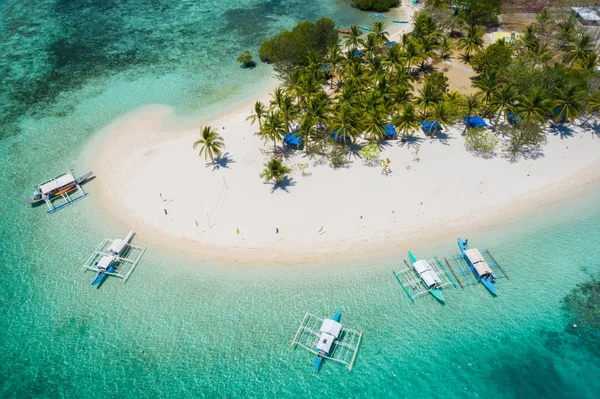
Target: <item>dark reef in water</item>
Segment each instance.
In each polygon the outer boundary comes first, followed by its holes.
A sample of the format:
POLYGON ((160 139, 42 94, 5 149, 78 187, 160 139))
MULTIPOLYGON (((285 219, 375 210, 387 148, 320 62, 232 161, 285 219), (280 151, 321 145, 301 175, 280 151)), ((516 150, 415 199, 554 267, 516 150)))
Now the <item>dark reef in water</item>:
POLYGON ((577 338, 577 341, 587 349, 593 356, 600 357, 600 280, 593 275, 589 281, 577 285, 571 291, 563 300, 563 309, 566 313, 569 321, 566 331, 573 336, 577 338))

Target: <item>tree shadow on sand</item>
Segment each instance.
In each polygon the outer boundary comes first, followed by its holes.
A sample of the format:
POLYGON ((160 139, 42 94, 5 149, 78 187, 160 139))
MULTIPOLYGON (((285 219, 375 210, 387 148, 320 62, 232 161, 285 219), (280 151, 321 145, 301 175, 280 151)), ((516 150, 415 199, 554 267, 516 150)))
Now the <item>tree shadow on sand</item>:
POLYGON ((401 139, 397 142, 400 147, 405 147, 409 149, 417 148, 421 148, 420 147, 424 139, 422 137, 412 136, 406 136, 405 138, 401 139))
POLYGON ((589 128, 590 131, 592 135, 597 137, 600 138, 600 126, 599 121, 595 120, 594 121, 590 123, 590 122, 583 123, 579 126, 589 128))
POLYGON ((571 125, 569 124, 551 124, 550 128, 547 133, 554 135, 555 136, 559 136, 561 139, 572 138, 576 132, 573 130, 571 125))
POLYGON ((288 188, 292 186, 295 186, 295 182, 293 179, 286 175, 281 181, 273 185, 271 192, 273 193, 279 189, 284 191, 289 194, 288 188))
POLYGON ((229 169, 229 164, 231 163, 235 163, 235 162, 228 152, 216 158, 215 159, 214 165, 213 163, 207 163, 206 166, 212 166, 214 172, 214 170, 218 170, 222 168, 229 169))
POLYGON ((438 132, 437 134, 427 135, 426 137, 430 139, 430 142, 438 141, 444 145, 450 145, 450 140, 453 139, 451 136, 444 132, 438 132))

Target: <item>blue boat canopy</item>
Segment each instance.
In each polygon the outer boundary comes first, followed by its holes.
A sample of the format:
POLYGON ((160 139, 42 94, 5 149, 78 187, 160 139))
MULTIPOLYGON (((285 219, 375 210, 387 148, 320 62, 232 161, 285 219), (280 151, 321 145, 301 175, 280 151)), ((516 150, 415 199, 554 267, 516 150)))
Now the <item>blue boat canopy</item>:
POLYGON ((516 125, 518 124, 522 121, 522 117, 514 115, 513 113, 509 113, 508 116, 509 121, 514 124, 516 125))
POLYGON ((298 130, 298 126, 295 130, 287 134, 284 138, 284 142, 289 145, 295 145, 300 146, 303 142, 303 137, 297 134, 298 130))
POLYGON ((467 125, 472 128, 477 127, 485 127, 488 125, 487 124, 481 117, 477 116, 466 116, 465 115, 464 120, 467 125))
POLYGON ((427 135, 427 133, 438 132, 443 131, 443 129, 441 125, 440 125, 438 121, 422 121, 420 123, 423 130, 427 135))
POLYGON ((391 47, 397 44, 397 42, 395 41, 389 41, 391 42, 387 42, 385 45, 385 46, 390 47, 391 47))
POLYGON ((394 126, 390 123, 385 126, 385 133, 384 133, 386 138, 392 138, 396 136, 396 131, 394 126))

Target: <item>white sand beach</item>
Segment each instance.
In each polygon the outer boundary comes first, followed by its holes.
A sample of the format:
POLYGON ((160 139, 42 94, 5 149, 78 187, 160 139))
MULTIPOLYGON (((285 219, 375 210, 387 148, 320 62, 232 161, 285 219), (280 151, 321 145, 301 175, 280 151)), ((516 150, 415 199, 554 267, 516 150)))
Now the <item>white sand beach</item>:
MULTIPOLYGON (((199 136, 199 129, 170 130, 177 118, 169 107, 159 105, 143 107, 107 126, 99 136, 100 150, 95 147, 93 168, 98 178, 96 188, 100 202, 114 219, 160 245, 213 260, 232 262, 296 263, 389 254, 402 244, 411 245, 425 240, 452 239, 476 229, 515 219, 527 211, 568 195, 600 178, 600 137, 573 124, 569 135, 548 129, 548 141, 539 157, 512 162, 500 152, 492 159, 484 159, 465 150, 462 125, 452 129, 442 139, 425 137, 421 132, 415 141, 407 144, 395 139, 384 143, 381 158, 390 158, 392 173, 384 176, 381 167, 366 166, 357 156, 345 167, 335 169, 324 159, 308 159, 302 151, 289 151, 284 163, 292 169, 286 184, 276 189, 259 177, 273 143, 264 143, 256 134, 258 126, 245 121, 253 106, 249 103, 208 123, 224 137, 226 149, 224 159, 218 166, 208 164, 191 145, 199 136), (309 164, 303 175, 298 164, 309 164)), ((471 70, 457 62, 439 66, 463 89, 468 89, 471 70)), ((388 18, 410 19, 416 7, 405 4, 388 18)), ((389 25, 390 40, 398 40, 400 32, 412 29, 410 24, 389 25)), ((264 93, 262 100, 268 104, 269 97, 264 93)))
POLYGON ((94 163, 99 201, 115 219, 161 245, 207 258, 231 262, 261 261, 290 263, 343 258, 390 252, 400 245, 460 235, 474 229, 510 220, 542 204, 562 197, 600 178, 600 138, 573 125, 572 136, 565 137, 549 129, 548 140, 541 157, 511 162, 500 154, 492 159, 484 159, 466 151, 460 127, 451 130, 444 140, 428 138, 420 133, 416 143, 403 146, 400 140, 390 140, 385 144, 382 158, 390 158, 392 174, 383 176, 381 167, 365 166, 360 159, 353 159, 347 168, 333 169, 327 161, 310 160, 300 151, 293 152, 285 163, 292 168, 287 186, 273 190, 273 185, 264 183, 259 176, 267 157, 260 149, 271 150, 272 143, 265 144, 256 134, 257 128, 246 121, 251 104, 209 123, 225 138, 227 162, 220 166, 209 165, 191 146, 199 134, 199 129, 172 131, 161 127, 162 120, 175 118, 167 106, 150 106, 139 109, 108 126, 100 136, 102 141, 94 163), (304 177, 296 165, 304 163, 310 164, 304 177), (416 162, 415 148, 420 148, 416 162))

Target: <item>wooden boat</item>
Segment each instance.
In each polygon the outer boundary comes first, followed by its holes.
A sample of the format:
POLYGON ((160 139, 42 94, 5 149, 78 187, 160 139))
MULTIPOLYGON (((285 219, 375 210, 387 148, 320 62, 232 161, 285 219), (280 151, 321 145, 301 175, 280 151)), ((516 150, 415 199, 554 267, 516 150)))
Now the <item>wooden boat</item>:
POLYGON ((93 264, 93 268, 97 270, 98 274, 92 282, 91 286, 96 286, 108 275, 115 272, 116 268, 116 263, 122 259, 121 256, 126 252, 125 250, 131 241, 134 235, 134 231, 132 229, 128 234, 125 239, 118 239, 114 240, 108 249, 108 254, 102 256, 98 261, 93 264))
POLYGON ((343 35, 350 35, 351 33, 351 31, 349 30, 338 30, 339 33, 343 35))
POLYGON ((428 261, 424 260, 417 260, 415 256, 409 251, 408 253, 409 259, 413 267, 420 277, 423 282, 427 287, 429 292, 437 299, 442 302, 445 302, 445 299, 439 288, 440 283, 441 285, 441 280, 434 269, 431 266, 428 261))
POLYGON ((48 214, 56 211, 88 195, 81 187, 80 185, 93 178, 93 172, 89 172, 77 178, 69 171, 45 181, 43 183, 36 185, 32 196, 26 199, 26 204, 35 205, 42 202, 46 203, 48 207, 48 214), (54 200, 59 201, 59 205, 52 204, 54 200))
POLYGON ((497 295, 497 290, 494 284, 496 279, 492 270, 479 250, 475 248, 471 249, 468 248, 468 240, 463 240, 458 237, 458 244, 465 260, 476 277, 493 295, 497 295))
POLYGON ((316 346, 317 356, 315 362, 313 371, 317 373, 324 358, 329 355, 332 345, 339 337, 341 330, 341 325, 339 322, 341 315, 341 310, 339 307, 332 319, 324 319, 320 331, 319 339, 316 346))

